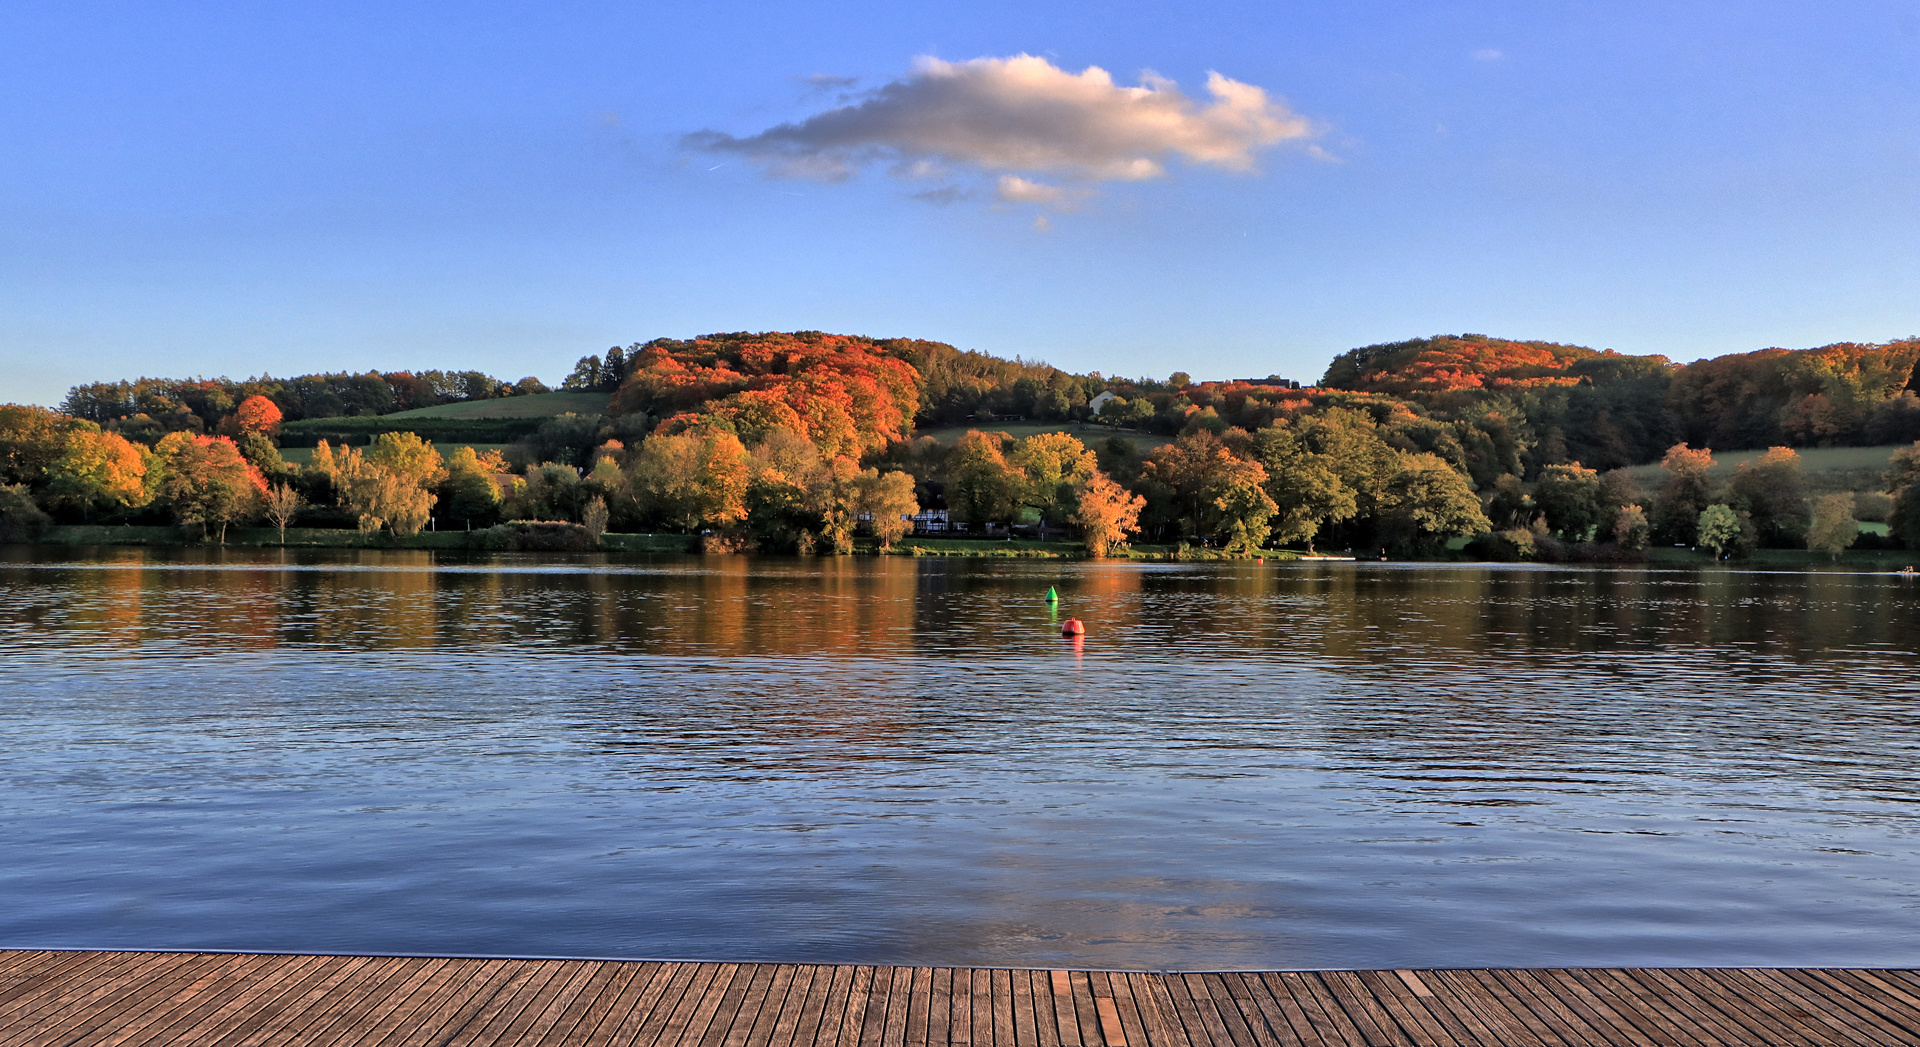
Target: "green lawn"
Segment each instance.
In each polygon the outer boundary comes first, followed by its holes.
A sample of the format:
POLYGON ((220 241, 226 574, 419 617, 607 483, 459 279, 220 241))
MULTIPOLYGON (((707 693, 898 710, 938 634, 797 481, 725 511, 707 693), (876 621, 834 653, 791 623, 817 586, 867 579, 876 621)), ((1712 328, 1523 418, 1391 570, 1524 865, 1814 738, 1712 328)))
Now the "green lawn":
MULTIPOLYGON (((1801 460, 1801 469, 1808 493, 1814 495, 1840 491, 1877 491, 1882 489, 1881 473, 1885 471, 1893 453, 1908 444, 1869 447, 1796 448, 1801 460)), ((1763 449, 1715 453, 1709 477, 1716 484, 1728 481, 1741 463, 1757 460, 1767 452, 1763 449)), ((1642 487, 1650 490, 1657 488, 1664 473, 1657 462, 1625 469, 1642 487)))
MULTIPOLYGON (((304 467, 311 464, 314 448, 300 447, 281 448, 282 458, 289 463, 304 467)), ((477 453, 502 450, 506 444, 474 444, 436 443, 435 447, 443 456, 452 454, 459 446, 472 446, 477 453)))
POLYGON ((1126 437, 1134 441, 1143 454, 1171 442, 1169 437, 1133 431, 1113 429, 1103 426, 1073 422, 1041 423, 1019 422, 989 422, 934 429, 921 429, 914 432, 916 437, 929 436, 944 444, 953 444, 968 431, 976 429, 985 432, 1005 432, 1019 439, 1050 432, 1064 432, 1076 437, 1090 447, 1116 435, 1126 437))
POLYGON ((565 413, 590 414, 603 414, 607 412, 610 396, 604 392, 556 392, 543 394, 447 404, 386 415, 381 417, 392 419, 423 418, 454 418, 477 419, 549 417, 565 413))

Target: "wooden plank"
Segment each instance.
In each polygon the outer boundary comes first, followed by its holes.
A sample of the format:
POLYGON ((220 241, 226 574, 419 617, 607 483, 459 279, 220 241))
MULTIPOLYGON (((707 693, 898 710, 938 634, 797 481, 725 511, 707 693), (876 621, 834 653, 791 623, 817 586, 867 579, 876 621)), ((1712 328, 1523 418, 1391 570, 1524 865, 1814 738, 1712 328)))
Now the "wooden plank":
POLYGON ((952 968, 499 960, 0 950, 0 1047, 258 1047, 311 1044, 369 1047, 589 1047, 1466 1047, 1871 1047, 1920 1041, 1920 973, 1904 969, 1631 969, 1145 973, 952 968))
POLYGON ((939 1047, 953 1042, 953 1016, 954 1012, 953 993, 955 972, 953 968, 934 968, 929 996, 927 1040, 929 1047, 939 1047))
POLYGON ((0 1041, 9 1047, 76 1042, 103 1029, 110 1030, 124 1025, 131 1017, 148 1013, 165 1006, 169 996, 209 973, 239 961, 232 955, 191 954, 183 956, 156 956, 153 960, 86 993, 63 993, 56 995, 47 1011, 33 1011, 34 1021, 20 1024, 19 1031, 0 1041))
POLYGON ((1613 1042, 1610 1034, 1604 1027, 1595 1025, 1580 1011, 1536 981, 1517 977, 1515 971, 1494 969, 1482 973, 1501 984, 1516 1000, 1525 1002, 1541 1019, 1557 1030, 1563 1042, 1576 1045, 1613 1042))
POLYGON ((216 958, 206 954, 138 954, 126 957, 83 958, 64 975, 36 986, 34 991, 24 995, 19 1008, 0 1013, 8 1032, 0 1033, 0 1045, 11 1047, 29 1042, 26 1037, 39 1035, 42 1029, 53 1035, 66 1023, 81 1021, 92 1011, 116 1008, 156 990, 153 982, 180 977, 183 969, 192 970, 215 964, 216 958), (18 1023, 18 1019, 31 1013, 32 1023, 18 1023))
POLYGON ((270 991, 243 1020, 226 1028, 211 1041, 210 1047, 249 1047, 266 1042, 292 1024, 297 1018, 335 992, 350 991, 360 977, 378 965, 377 957, 329 957, 277 991, 270 991))
POLYGON ((1129 975, 1117 972, 1108 972, 1106 976, 1111 993, 1112 1006, 1125 1042, 1135 1047, 1151 1047, 1145 1020, 1135 997, 1129 975))
POLYGON ((605 1036, 608 1042, 641 1047, 654 1042, 663 1030, 669 1014, 676 1009, 701 965, 681 962, 664 962, 628 1004, 622 1000, 625 1011, 614 1016, 614 1022, 605 1036))
POLYGON ((381 958, 356 969, 329 992, 315 992, 312 988, 294 1003, 298 1010, 284 1021, 272 1040, 276 1045, 288 1043, 330 1043, 344 1036, 351 1023, 396 986, 403 983, 416 972, 418 961, 390 957, 381 958))
POLYGON ((422 1000, 419 1008, 405 1015, 397 1015, 383 1035, 365 1039, 366 1047, 397 1047, 404 1043, 447 1043, 510 982, 518 968, 506 960, 460 960, 450 965, 446 972, 447 986, 432 998, 422 1000))
MULTIPOLYGON (((498 1043, 509 1043, 536 1017, 547 1001, 564 989, 575 970, 559 961, 523 961, 516 976, 504 985, 440 1046, 483 1045, 490 1047, 498 1043)), ((317 1039, 316 1043, 331 1042, 317 1039)))
POLYGON ((1051 970, 1049 974, 1049 993, 1054 1019, 1054 1033, 1056 1041, 1064 1047, 1082 1047, 1083 1041, 1074 1001, 1074 992, 1071 974, 1064 970, 1051 970))
POLYGON ((1023 970, 1008 971, 1012 985, 1011 989, 1013 1030, 1015 1041, 1021 1047, 1036 1047, 1039 1042, 1039 1022, 1036 1017, 1037 1013, 1034 972, 1023 970))
POLYGON ((1391 1015, 1404 1036, 1424 1047, 1458 1047, 1461 1043, 1427 1005, 1434 998, 1431 990, 1413 971, 1364 971, 1354 972, 1359 981, 1369 990, 1380 1007, 1391 1015))
POLYGON ((1684 1011, 1662 993, 1648 989, 1645 984, 1629 977, 1615 969, 1580 969, 1578 976, 1589 980, 1597 990, 1612 998, 1627 1002, 1673 1042, 1688 1047, 1719 1047, 1719 1037, 1687 1016, 1684 1011))
POLYGON ((262 958, 255 956, 227 956, 225 961, 205 968, 196 977, 181 980, 165 979, 167 987, 146 997, 137 1006, 107 1010, 92 1009, 86 1017, 60 1034, 62 1044, 81 1047, 139 1037, 156 1029, 165 1029, 189 1018, 187 1013, 203 1010, 209 998, 218 999, 230 994, 232 975, 241 975, 262 965, 262 958))
POLYGON ((1597 996, 1568 970, 1541 971, 1524 970, 1513 972, 1517 978, 1529 980, 1538 985, 1539 991, 1554 995, 1579 1013, 1594 1027, 1606 1031, 1607 1043, 1630 1047, 1653 1047, 1655 1042, 1622 1013, 1597 996))
POLYGON ((821 1030, 830 1025, 837 1027, 837 1016, 828 1016, 828 1003, 835 998, 837 982, 851 974, 843 967, 822 967, 814 971, 807 996, 793 1034, 792 1047, 831 1047, 821 1037, 821 1030))
POLYGON ((1846 969, 1805 969, 1796 973, 1800 976, 1813 979, 1832 987, 1829 995, 1837 1001, 1844 1001, 1849 1004, 1870 1007, 1898 1025, 1916 1040, 1920 1040, 1920 996, 1899 988, 1869 971, 1846 969))
POLYGON ((1298 972, 1296 976, 1284 979, 1284 985, 1299 1007, 1315 1036, 1331 1047, 1366 1044, 1365 1035, 1346 1015, 1318 972, 1298 972))
POLYGON ((123 1047, 133 1047, 150 1042, 173 1044, 200 1042, 216 1033, 229 1015, 263 992, 292 979, 309 962, 308 958, 256 955, 243 958, 240 964, 223 969, 218 976, 205 979, 176 1006, 151 1009, 148 1022, 127 1024, 115 1030, 110 1042, 123 1047))
POLYGON ((1898 1000, 1875 991, 1870 987, 1846 978, 1843 972, 1824 972, 1805 969, 1780 969, 1774 973, 1800 986, 1805 997, 1823 1000, 1831 1010, 1854 1014, 1898 1041, 1920 1042, 1920 1016, 1902 1007, 1898 1000))
POLYGON ((738 1047, 745 1038, 757 1011, 766 1004, 766 990, 774 980, 778 966, 763 961, 755 964, 742 964, 732 983, 720 997, 720 1002, 699 1041, 702 1047, 738 1047))
MULTIPOLYGON (((1167 1010, 1158 976, 1140 972, 1129 972, 1125 977, 1127 989, 1142 1026, 1144 1043, 1150 1047, 1189 1047, 1184 1035, 1177 1032, 1177 1025, 1167 1017, 1167 1010)), ((1042 1042, 1042 1047, 1059 1047, 1059 1044, 1042 1042)))
POLYGON ((1849 1008, 1843 1013, 1835 1013, 1832 1004, 1794 979, 1787 971, 1770 969, 1744 969, 1737 973, 1769 988, 1781 1002, 1781 1006, 1809 1020, 1820 1023, 1847 1040, 1840 1041, 1877 1046, 1906 1039, 1904 1031, 1880 1018, 1864 1008, 1849 1008))
POLYGON ((1365 1042, 1372 1047, 1410 1047, 1412 1041, 1395 1019, 1374 996, 1370 988, 1352 971, 1328 971, 1320 973, 1319 978, 1356 1027, 1360 1029, 1365 1042))
POLYGON ((1445 1005, 1470 1030, 1478 1037, 1476 1042, 1507 1047, 1529 1047, 1530 1036, 1514 1016, 1510 1015, 1486 989, 1459 970, 1435 970, 1421 973, 1421 977, 1436 993, 1435 999, 1445 1005))
POLYGON ((1769 1028, 1759 1022, 1745 1022, 1741 1019, 1750 1012, 1738 1006, 1721 1006, 1728 1001, 1725 994, 1716 991, 1704 996, 1696 987, 1674 977, 1671 972, 1657 968, 1621 972, 1661 994, 1675 1008, 1702 1030, 1712 1035, 1722 1044, 1745 1044, 1761 1040, 1799 1047, 1810 1043, 1790 1029, 1769 1028))
POLYGON ((770 975, 756 1000, 750 1002, 746 1021, 736 1023, 728 1035, 727 1047, 764 1047, 771 1039, 780 1015, 784 1011, 798 968, 790 964, 769 965, 770 975))
MULTIPOLYGON (((744 992, 757 965, 737 964, 720 964, 721 969, 710 982, 691 1012, 676 1042, 686 1047, 703 1043, 709 1031, 715 1024, 731 1018, 732 1014, 722 1014, 723 1007, 736 1002, 744 992)), ((663 1047, 671 1047, 671 1043, 663 1040, 663 1047)))
POLYGON ((1010 970, 988 970, 989 986, 993 986, 993 1037, 996 1047, 1013 1047, 1021 1041, 1014 1034, 1014 972, 1010 970))

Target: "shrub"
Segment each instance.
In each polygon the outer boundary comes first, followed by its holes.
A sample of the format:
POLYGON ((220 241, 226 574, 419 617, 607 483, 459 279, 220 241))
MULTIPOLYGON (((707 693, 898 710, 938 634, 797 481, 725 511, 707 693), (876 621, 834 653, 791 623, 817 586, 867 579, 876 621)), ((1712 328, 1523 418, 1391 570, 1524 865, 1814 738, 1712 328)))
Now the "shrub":
POLYGON ((44 535, 51 523, 51 518, 35 504, 24 485, 0 485, 0 544, 22 544, 35 542, 44 535))
POLYGON ((599 550, 600 541, 584 526, 569 522, 519 520, 469 532, 467 543, 470 548, 498 551, 582 552, 599 550))

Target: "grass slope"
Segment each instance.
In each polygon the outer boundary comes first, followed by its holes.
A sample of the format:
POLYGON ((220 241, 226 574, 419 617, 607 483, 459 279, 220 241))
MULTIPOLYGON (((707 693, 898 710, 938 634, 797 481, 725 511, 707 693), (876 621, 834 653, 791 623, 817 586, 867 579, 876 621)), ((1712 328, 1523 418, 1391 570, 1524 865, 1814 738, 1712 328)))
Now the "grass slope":
MULTIPOLYGON (((1881 475, 1887 468, 1892 454, 1908 444, 1869 447, 1798 448, 1804 482, 1810 495, 1841 491, 1877 491, 1883 488, 1881 475)), ((1740 464, 1758 459, 1767 452, 1763 449, 1716 453, 1708 476, 1716 485, 1730 480, 1740 464)), ((1631 467, 1626 470, 1644 488, 1651 490, 1657 488, 1664 474, 1658 463, 1631 467)))
POLYGON ((1171 442, 1170 438, 1158 435, 1071 422, 1049 423, 1007 422, 989 422, 942 428, 916 430, 915 437, 931 437, 943 444, 950 445, 957 442, 967 431, 976 429, 985 432, 1005 432, 1016 438, 1024 438, 1043 433, 1064 432, 1074 436, 1090 447, 1103 442, 1111 436, 1122 436, 1133 440, 1143 454, 1171 442))
POLYGON ((606 414, 610 398, 608 394, 596 392, 555 392, 543 394, 447 404, 384 415, 384 419, 437 418, 484 419, 551 417, 564 413, 591 414, 606 414))

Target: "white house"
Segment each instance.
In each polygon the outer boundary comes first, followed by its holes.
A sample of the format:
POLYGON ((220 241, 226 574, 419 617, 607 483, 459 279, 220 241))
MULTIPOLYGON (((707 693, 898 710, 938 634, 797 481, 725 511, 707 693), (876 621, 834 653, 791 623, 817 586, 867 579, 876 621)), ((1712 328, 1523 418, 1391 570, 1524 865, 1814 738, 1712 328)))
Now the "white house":
POLYGON ((1091 417, 1098 417, 1100 410, 1105 404, 1119 398, 1110 390, 1105 390, 1089 400, 1087 404, 1091 417))

